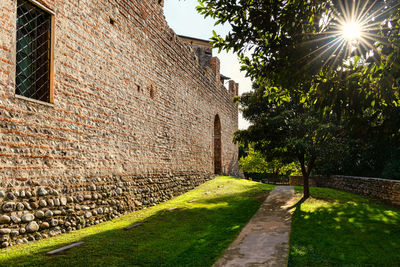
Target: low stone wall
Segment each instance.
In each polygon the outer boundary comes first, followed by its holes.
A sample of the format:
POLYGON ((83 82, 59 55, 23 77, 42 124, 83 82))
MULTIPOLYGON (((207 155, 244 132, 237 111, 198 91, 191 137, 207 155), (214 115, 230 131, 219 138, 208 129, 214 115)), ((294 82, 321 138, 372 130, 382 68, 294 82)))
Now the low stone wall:
MULTIPOLYGON (((322 176, 318 176, 310 177, 310 186, 325 187, 342 190, 358 194, 365 196, 382 200, 387 203, 393 205, 400 206, 400 180, 391 180, 385 179, 364 177, 342 176, 337 175, 328 177, 322 176)), ((290 185, 303 185, 302 176, 290 176, 290 185)))
POLYGON ((111 176, 81 179, 75 178, 63 182, 51 181, 42 182, 37 184, 29 182, 18 182, 14 184, 9 181, 0 183, 0 208, 0 238, 2 247, 23 243, 48 237, 94 225, 143 208, 148 206, 152 206, 188 191, 210 179, 214 176, 206 173, 183 173, 179 175, 163 174, 150 174, 145 176, 111 176))
MULTIPOLYGON (((290 176, 289 179, 289 185, 294 186, 303 186, 303 176, 299 176, 298 175, 294 176, 290 176)), ((314 177, 310 177, 309 180, 309 185, 313 187, 317 187, 314 177)))

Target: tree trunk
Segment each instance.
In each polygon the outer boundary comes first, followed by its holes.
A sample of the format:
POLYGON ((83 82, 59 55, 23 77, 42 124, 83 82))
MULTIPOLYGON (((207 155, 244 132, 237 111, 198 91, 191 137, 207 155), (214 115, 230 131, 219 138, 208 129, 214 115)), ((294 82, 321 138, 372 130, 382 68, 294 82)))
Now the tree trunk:
POLYGON ((304 155, 300 155, 299 158, 299 160, 303 177, 303 188, 304 193, 303 194, 303 198, 304 200, 310 197, 309 182, 309 178, 311 171, 314 166, 315 161, 316 157, 314 156, 312 156, 308 165, 309 166, 306 166, 304 158, 304 155))
POLYGON ((305 199, 309 198, 310 194, 309 189, 309 175, 306 171, 306 173, 303 173, 303 189, 304 187, 303 198, 305 199))

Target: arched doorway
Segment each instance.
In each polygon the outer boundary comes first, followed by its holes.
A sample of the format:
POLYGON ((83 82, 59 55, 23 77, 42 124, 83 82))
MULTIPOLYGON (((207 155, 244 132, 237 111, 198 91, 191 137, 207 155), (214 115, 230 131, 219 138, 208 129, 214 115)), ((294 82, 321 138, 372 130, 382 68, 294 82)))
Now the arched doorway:
POLYGON ((217 174, 221 174, 222 172, 222 151, 221 144, 222 146, 221 137, 221 124, 220 120, 219 115, 216 115, 214 121, 214 153, 213 157, 214 163, 214 173, 217 174))

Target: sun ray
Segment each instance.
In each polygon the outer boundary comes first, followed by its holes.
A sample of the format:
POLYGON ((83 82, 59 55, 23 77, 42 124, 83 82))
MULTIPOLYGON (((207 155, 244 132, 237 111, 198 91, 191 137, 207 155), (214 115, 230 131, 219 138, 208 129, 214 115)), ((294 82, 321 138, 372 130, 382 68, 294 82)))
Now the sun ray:
MULTIPOLYGON (((341 41, 337 39, 335 39, 331 41, 322 46, 315 50, 309 53, 303 57, 298 60, 299 63, 308 57, 312 56, 312 55, 317 53, 326 48, 327 48, 326 51, 328 50, 339 42, 341 41), (331 45, 333 46, 329 47, 327 47, 331 45)), ((319 57, 315 57, 312 61, 312 62, 316 60, 319 57)), ((326 52, 322 52, 322 54, 320 55, 322 55, 326 52)))
POLYGON ((326 36, 318 38, 309 40, 309 41, 302 42, 302 44, 309 44, 317 42, 322 41, 329 39, 333 39, 337 37, 340 33, 339 32, 335 35, 331 34, 329 35, 323 34, 326 36))
MULTIPOLYGON (((320 70, 324 68, 329 62, 332 57, 333 57, 336 52, 337 51, 342 50, 342 45, 343 47, 344 43, 342 40, 335 39, 337 40, 331 41, 334 42, 331 46, 326 49, 319 54, 319 57, 315 57, 311 59, 311 60, 306 63, 306 65, 310 65, 314 62, 320 57, 321 57, 326 53, 334 46, 338 44, 340 45, 335 49, 334 53, 331 53, 327 60, 324 63, 320 68, 320 70)), ((298 69, 298 73, 299 72, 302 70, 298 69)))
POLYGON ((365 9, 367 5, 368 5, 370 1, 368 0, 369 1, 365 1, 365 5, 364 6, 360 11, 356 19, 358 21, 359 21, 361 25, 364 20, 365 22, 369 20, 368 18, 365 18, 366 14, 368 14, 370 11, 375 5, 377 1, 378 0, 376 0, 370 5, 369 6, 367 10, 366 11, 365 9), (365 13, 364 11, 365 10, 365 13))
POLYGON ((343 13, 343 17, 346 21, 350 20, 350 18, 348 14, 348 3, 347 1, 343 1, 345 2, 345 6, 344 6, 342 1, 339 1, 340 6, 341 10, 343 13))
POLYGON ((372 13, 372 14, 367 17, 365 17, 365 20, 369 20, 373 18, 373 16, 377 15, 380 12, 382 12, 381 15, 384 15, 392 10, 396 8, 400 5, 400 3, 396 3, 396 4, 390 7, 385 6, 387 5, 381 5, 383 6, 372 13))
POLYGON ((387 5, 386 1, 376 0, 367 0, 363 1, 355 0, 339 0, 333 9, 329 11, 330 16, 327 20, 320 24, 320 32, 316 33, 304 33, 312 37, 302 43, 306 49, 309 44, 315 43, 319 45, 314 45, 315 49, 301 56, 297 61, 302 62, 309 66, 319 60, 318 68, 333 69, 338 68, 347 62, 351 62, 355 56, 361 56, 360 64, 367 63, 367 59, 372 57, 375 60, 379 60, 380 49, 375 45, 379 42, 384 45, 389 45, 388 41, 382 37, 381 31, 389 30, 391 26, 386 23, 382 24, 385 15, 390 13, 394 9, 400 7, 400 2, 387 5))
POLYGON ((335 59, 332 64, 332 68, 339 60, 344 60, 342 59, 346 57, 347 56, 343 56, 343 54, 345 54, 347 50, 346 48, 345 50, 346 42, 342 40, 341 41, 339 49, 341 49, 337 51, 337 55, 335 59))
POLYGON ((355 14, 355 20, 357 21, 361 21, 361 19, 364 15, 364 11, 367 6, 369 2, 370 1, 365 1, 364 4, 360 10, 360 8, 361 2, 358 2, 357 8, 355 8, 359 10, 358 14, 355 14))
POLYGON ((356 17, 356 8, 358 7, 359 1, 355 1, 356 4, 352 4, 351 13, 351 19, 356 23, 358 23, 356 17))
MULTIPOLYGON (((340 53, 342 50, 342 46, 343 46, 346 44, 343 42, 342 41, 332 54, 331 56, 332 58, 334 54, 335 55, 338 51, 340 55, 340 53)), ((338 55, 337 55, 330 66, 330 70, 332 70, 334 67, 336 62, 339 60, 340 56, 338 55)), ((322 69, 324 68, 327 63, 328 65, 328 60, 325 65, 324 63, 323 66, 320 68, 322 69)))
MULTIPOLYGON (((341 42, 342 44, 342 40, 337 39, 334 41, 332 41, 333 43, 323 51, 319 54, 319 57, 321 57, 326 53, 333 47, 338 44, 339 44, 339 47, 341 42)), ((309 65, 318 59, 318 57, 314 57, 313 59, 306 63, 306 65, 309 65)), ((323 66, 325 66, 329 60, 329 58, 333 56, 333 53, 331 53, 330 57, 324 62, 323 66)))
MULTIPOLYGON (((386 45, 390 46, 393 45, 397 47, 400 47, 400 46, 395 43, 390 43, 381 38, 381 36, 375 34, 371 34, 369 33, 364 35, 364 39, 366 39, 370 40, 371 42, 378 41, 383 44, 386 45)), ((363 40, 365 41, 367 40, 363 40)))

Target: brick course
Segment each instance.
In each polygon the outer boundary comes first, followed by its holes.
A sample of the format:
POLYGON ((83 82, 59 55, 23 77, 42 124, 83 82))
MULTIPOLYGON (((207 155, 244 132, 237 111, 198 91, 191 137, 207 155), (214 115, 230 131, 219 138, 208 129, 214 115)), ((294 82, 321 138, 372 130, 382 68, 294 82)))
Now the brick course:
POLYGON ((162 9, 157 0, 129 1, 125 0, 56 0, 38 1, 55 12, 54 105, 40 104, 15 97, 16 25, 16 0, 0 0, 0 217, 0 228, 14 230, 14 235, 0 235, 0 245, 5 246, 54 235, 111 219, 122 214, 161 202, 190 189, 213 177, 213 148, 214 120, 217 114, 221 120, 222 158, 222 169, 224 174, 239 175, 237 163, 238 149, 232 142, 233 132, 238 128, 238 108, 232 101, 237 92, 237 84, 231 83, 228 91, 219 80, 218 60, 214 58, 209 68, 201 68, 191 46, 180 41, 166 23, 162 9), (35 221, 40 227, 39 231, 27 232, 28 222, 14 222, 11 218, 21 218, 26 214, 50 211, 54 214, 47 218, 35 217, 35 221))

